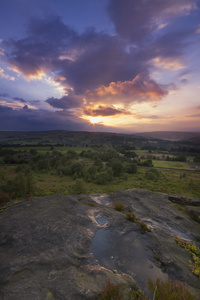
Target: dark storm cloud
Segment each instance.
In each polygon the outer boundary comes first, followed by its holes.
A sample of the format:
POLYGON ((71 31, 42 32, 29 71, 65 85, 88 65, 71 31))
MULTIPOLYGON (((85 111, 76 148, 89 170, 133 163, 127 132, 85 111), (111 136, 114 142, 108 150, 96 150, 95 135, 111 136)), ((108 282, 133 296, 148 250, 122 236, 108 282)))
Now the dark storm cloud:
POLYGON ((113 22, 116 31, 120 36, 133 42, 134 43, 138 43, 143 42, 146 37, 150 35, 157 30, 162 27, 168 22, 172 20, 176 16, 180 16, 188 13, 190 9, 195 8, 195 0, 154 0, 139 0, 141 1, 133 0, 110 0, 108 7, 108 12, 110 17, 113 22))
POLYGON ((0 105, 0 120, 1 118, 0 126, 0 130, 13 130, 13 128, 16 130, 23 130, 27 131, 28 130, 57 130, 61 129, 68 130, 88 130, 88 122, 78 118, 76 118, 64 112, 51 112, 43 110, 35 110, 27 109, 26 107, 21 109, 15 110, 9 107, 3 106, 0 105))
POLYGON ((194 33, 194 32, 193 28, 189 28, 185 30, 181 30, 177 28, 174 28, 174 30, 165 33, 161 36, 157 37, 146 49, 146 51, 148 54, 149 58, 162 57, 160 58, 168 59, 181 58, 183 55, 187 46, 191 45, 191 41, 189 41, 189 39, 194 33))
POLYGON ((126 51, 126 45, 122 40, 115 36, 111 36, 104 33, 97 33, 92 29, 88 29, 82 34, 78 34, 68 28, 70 27, 63 24, 59 18, 42 20, 33 19, 29 28, 27 37, 20 40, 12 40, 4 44, 11 49, 7 53, 10 64, 21 72, 27 77, 35 76, 36 78, 40 73, 51 72, 59 74, 54 77, 59 79, 59 76, 65 77, 67 80, 60 83, 65 86, 71 85, 77 94, 82 93, 86 90, 96 88, 100 85, 104 85, 108 84, 112 81, 122 81, 131 79, 147 68, 145 58, 139 61, 136 56, 140 51, 126 51))
POLYGON ((117 109, 113 107, 107 107, 99 106, 98 108, 94 109, 90 107, 88 107, 84 110, 84 114, 91 116, 111 116, 119 114, 130 114, 130 113, 124 110, 117 109))
POLYGON ((24 75, 28 76, 37 74, 40 71, 48 71, 52 69, 53 61, 59 58, 66 49, 70 49, 70 45, 73 39, 77 34, 67 26, 63 24, 59 17, 49 17, 43 20, 35 18, 31 19, 27 33, 27 37, 23 39, 17 40, 11 40, 3 44, 10 49, 11 53, 8 57, 9 57, 9 61, 13 66, 18 68, 24 75))
POLYGON ((78 96, 71 94, 67 95, 69 96, 63 96, 63 97, 58 99, 53 97, 46 100, 47 103, 51 105, 51 106, 55 108, 66 109, 76 108, 81 106, 82 98, 78 96))
POLYGON ((12 111, 14 110, 10 107, 5 106, 1 105, 0 106, 0 114, 3 113, 8 113, 12 111))
MULTIPOLYGON (((130 81, 138 75, 148 71, 152 64, 152 59, 158 56, 167 57, 175 57, 181 54, 184 44, 185 32, 179 33, 175 32, 171 35, 170 33, 166 33, 152 41, 146 48, 142 47, 135 47, 131 45, 121 37, 117 36, 111 36, 103 32, 98 33, 92 28, 88 29, 80 35, 61 22, 61 19, 57 17, 52 17, 43 20, 37 19, 32 19, 28 29, 26 38, 19 40, 11 40, 5 44, 11 48, 7 52, 8 59, 13 68, 18 70, 24 74, 28 78, 32 76, 38 77, 42 74, 50 72, 54 76, 54 80, 58 82, 66 89, 72 87, 74 91, 74 95, 84 95, 89 91, 93 91, 101 86, 107 86, 112 82, 119 82, 130 81)), ((51 97, 48 103, 55 107, 62 108, 66 105, 64 100, 56 101, 51 97)), ((112 1, 110 5, 114 5, 112 1)))
MULTIPOLYGON (((71 61, 67 60, 66 61, 58 62, 63 76, 67 78, 69 83, 75 88, 76 93, 82 93, 86 90, 91 90, 96 88, 101 85, 106 85, 113 81, 119 81, 130 80, 147 67, 145 59, 138 61, 136 58, 137 53, 133 52, 127 52, 125 49, 125 45, 123 41, 117 37, 113 37, 103 34, 93 33, 93 39, 87 46, 87 43, 84 44, 84 51, 78 55, 76 59, 71 61)), ((89 31, 84 37, 87 41, 87 37, 91 34, 89 31)))

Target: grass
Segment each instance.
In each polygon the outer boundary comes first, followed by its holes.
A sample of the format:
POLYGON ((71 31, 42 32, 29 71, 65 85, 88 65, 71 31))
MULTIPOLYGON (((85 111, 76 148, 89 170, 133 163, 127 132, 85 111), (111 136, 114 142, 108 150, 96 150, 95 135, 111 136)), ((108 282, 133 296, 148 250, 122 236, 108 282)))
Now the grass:
POLYGON ((148 287, 150 291, 153 296, 153 299, 158 300, 192 300, 196 299, 194 297, 188 290, 187 284, 177 281, 172 281, 168 280, 164 281, 157 279, 155 283, 151 280, 148 281, 148 287))
POLYGON ((184 162, 170 161, 154 160, 153 159, 153 163, 154 167, 165 168, 176 169, 191 170, 191 169, 188 164, 188 162, 184 162))
POLYGON ((125 212, 124 208, 124 204, 118 201, 115 203, 114 204, 113 208, 118 211, 124 213, 125 212))
MULTIPOLYGON (((113 192, 119 190, 124 190, 133 188, 144 189, 150 190, 154 192, 160 192, 176 194, 183 195, 191 197, 199 197, 200 193, 200 172, 194 171, 183 171, 187 175, 183 178, 180 178, 183 172, 178 170, 161 170, 161 176, 157 181, 149 180, 145 177, 145 172, 150 169, 142 167, 138 167, 138 174, 128 174, 127 180, 122 179, 124 178, 115 177, 114 180, 103 185, 99 185, 93 182, 88 183, 84 182, 86 193, 93 193, 97 194, 113 192)), ((43 173, 41 172, 33 173, 34 179, 36 183, 37 187, 35 194, 37 196, 41 196, 51 194, 70 194, 70 189, 74 183, 74 180, 69 176, 64 176, 60 177, 56 175, 54 171, 53 172, 43 173)), ((8 180, 12 179, 16 176, 15 170, 17 166, 9 165, 0 165, 0 184, 4 183, 8 180)))
POLYGON ((113 284, 109 281, 108 281, 104 289, 100 294, 97 299, 100 300, 123 300, 123 295, 119 284, 115 285, 113 284))
POLYGON ((180 238, 174 238, 174 239, 179 246, 180 247, 185 249, 190 253, 192 257, 192 261, 189 261, 191 270, 199 279, 200 277, 200 248, 197 247, 195 243, 191 244, 192 243, 187 242, 180 238))
POLYGON ((144 234, 145 232, 146 231, 151 232, 151 230, 147 225, 147 224, 141 221, 136 217, 134 213, 126 213, 127 219, 131 222, 138 223, 136 224, 140 225, 141 229, 141 233, 144 234))
MULTIPOLYGON (((152 300, 150 299, 157 300, 193 300, 196 298, 188 291, 188 287, 186 283, 184 283, 177 281, 172 281, 168 280, 164 281, 157 279, 154 283, 150 278, 148 281, 148 288, 152 295, 152 297, 151 298, 144 295, 144 294, 140 289, 136 290, 130 290, 128 298, 126 295, 126 300, 152 300)), ((121 300, 125 299, 122 290, 123 292, 122 287, 118 284, 113 284, 109 281, 108 281, 104 289, 96 299, 99 300, 121 300)))

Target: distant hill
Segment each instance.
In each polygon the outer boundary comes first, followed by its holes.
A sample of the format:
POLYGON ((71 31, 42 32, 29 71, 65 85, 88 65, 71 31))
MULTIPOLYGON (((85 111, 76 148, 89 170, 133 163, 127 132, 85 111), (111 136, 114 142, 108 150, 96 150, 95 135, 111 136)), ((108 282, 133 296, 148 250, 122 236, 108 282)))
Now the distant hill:
POLYGON ((146 139, 137 135, 123 134, 104 132, 98 132, 76 131, 70 131, 58 130, 56 131, 0 131, 0 145, 4 144, 13 145, 19 144, 22 145, 54 145, 58 144, 68 146, 82 146, 101 145, 105 145, 109 146, 114 145, 120 145, 124 144, 132 146, 137 146, 146 141, 146 139))
POLYGON ((199 141, 200 139, 200 132, 189 132, 163 131, 155 131, 153 132, 149 132, 137 133, 136 135, 146 138, 153 138, 166 140, 175 141, 189 140, 192 141, 199 141))
POLYGON ((134 149, 151 149, 156 147, 158 148, 169 149, 175 147, 187 147, 191 146, 200 148, 200 132, 196 133, 192 132, 169 132, 171 131, 163 132, 149 132, 133 134, 127 134, 103 132, 72 131, 56 130, 58 131, 0 131, 0 147, 5 146, 21 146, 25 145, 32 146, 45 146, 50 145, 79 147, 99 146, 117 146, 122 145, 134 149))

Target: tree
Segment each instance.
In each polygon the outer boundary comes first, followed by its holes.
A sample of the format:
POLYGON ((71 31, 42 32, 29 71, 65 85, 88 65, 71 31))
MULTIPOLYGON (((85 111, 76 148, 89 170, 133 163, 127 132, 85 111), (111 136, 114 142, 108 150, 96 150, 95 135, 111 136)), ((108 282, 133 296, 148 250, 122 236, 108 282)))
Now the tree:
POLYGON ((130 163, 126 164, 126 172, 130 174, 136 174, 137 172, 137 164, 135 163, 130 163))
POLYGON ((117 177, 122 175, 123 171, 123 165, 121 161, 116 159, 113 159, 110 164, 113 172, 113 176, 117 177))
POLYGON ((81 194, 86 192, 85 184, 84 184, 83 180, 79 178, 80 179, 77 179, 71 189, 72 193, 81 194))

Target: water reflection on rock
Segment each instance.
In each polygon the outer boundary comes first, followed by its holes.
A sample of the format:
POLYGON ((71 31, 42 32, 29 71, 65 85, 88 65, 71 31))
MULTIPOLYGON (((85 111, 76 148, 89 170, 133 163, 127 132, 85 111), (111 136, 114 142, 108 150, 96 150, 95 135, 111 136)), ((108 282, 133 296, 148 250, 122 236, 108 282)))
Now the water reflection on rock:
POLYGON ((137 283, 143 290, 147 292, 146 283, 149 278, 154 279, 159 278, 163 279, 167 279, 167 274, 163 273, 161 269, 156 266, 148 259, 144 244, 140 235, 136 232, 131 232, 125 235, 121 235, 120 233, 111 231, 111 230, 102 228, 102 229, 97 230, 96 234, 93 239, 92 244, 92 251, 94 256, 102 266, 107 268, 111 270, 116 270, 120 273, 126 273, 133 277, 137 283))

